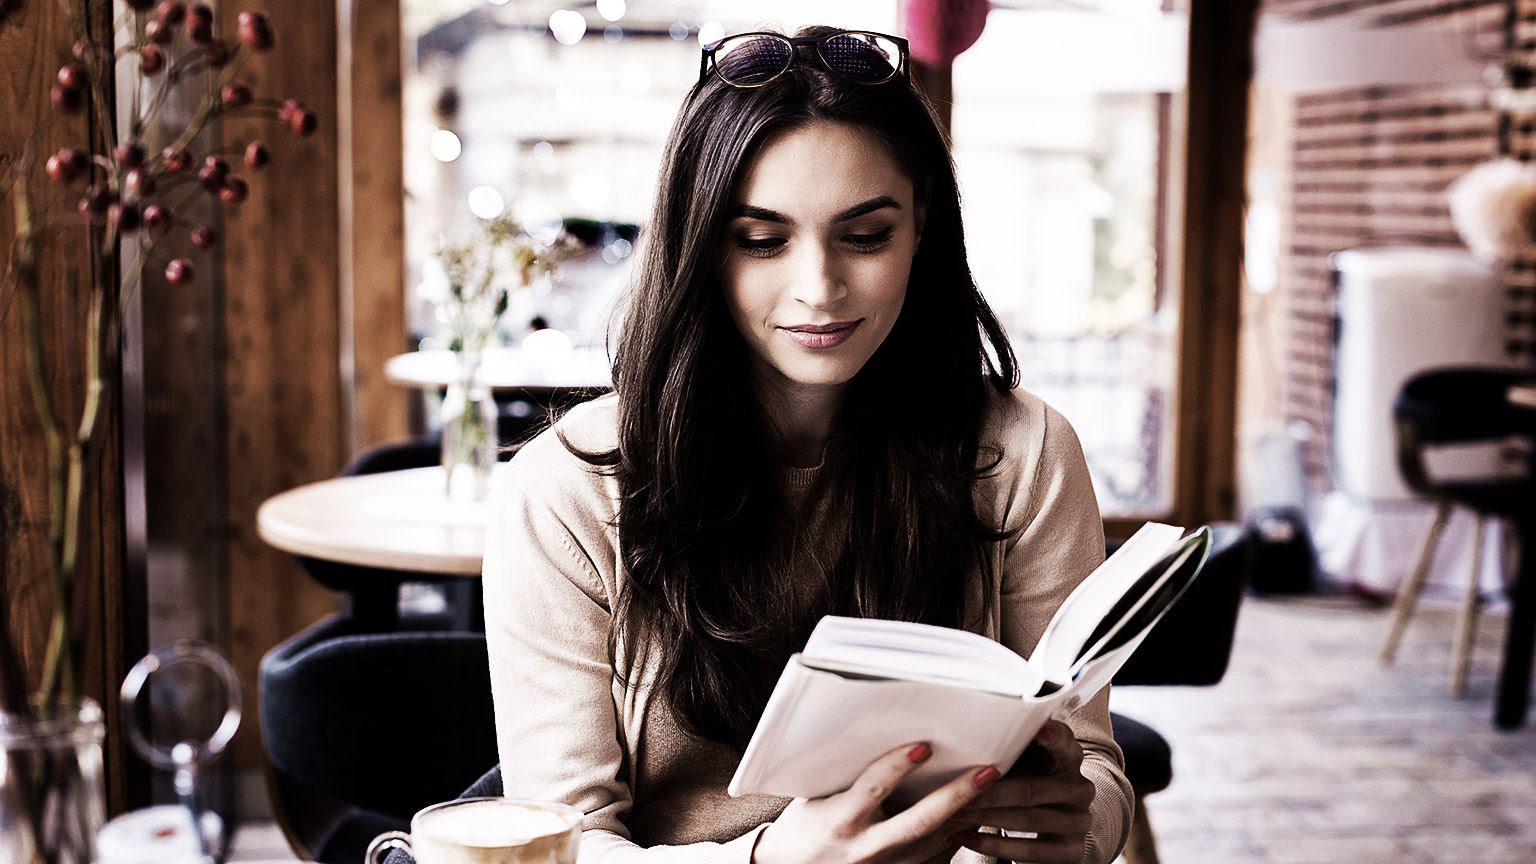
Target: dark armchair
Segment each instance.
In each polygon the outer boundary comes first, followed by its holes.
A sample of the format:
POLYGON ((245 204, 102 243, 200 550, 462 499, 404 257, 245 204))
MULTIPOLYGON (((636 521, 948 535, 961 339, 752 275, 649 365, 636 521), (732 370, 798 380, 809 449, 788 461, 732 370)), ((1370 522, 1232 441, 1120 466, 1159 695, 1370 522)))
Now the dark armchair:
MULTIPOLYGON (((1213 543, 1203 571, 1177 603, 1165 615, 1115 677, 1112 686, 1147 685, 1214 685, 1222 679, 1228 666, 1240 606, 1244 593, 1254 542, 1253 534, 1242 525, 1212 525, 1213 543)), ((1171 745, 1156 729, 1115 712, 1110 713, 1115 739, 1124 752, 1127 776, 1135 796, 1135 815, 1125 853, 1127 864, 1158 864, 1155 840, 1143 802, 1146 796, 1169 787, 1173 778, 1171 745)))
POLYGON ((483 632, 428 632, 358 633, 348 619, 333 616, 274 648, 263 660, 260 674, 262 734, 270 762, 268 788, 274 811, 291 845, 308 859, 331 864, 357 864, 373 836, 385 830, 405 830, 417 809, 455 797, 497 759, 488 656, 483 632))

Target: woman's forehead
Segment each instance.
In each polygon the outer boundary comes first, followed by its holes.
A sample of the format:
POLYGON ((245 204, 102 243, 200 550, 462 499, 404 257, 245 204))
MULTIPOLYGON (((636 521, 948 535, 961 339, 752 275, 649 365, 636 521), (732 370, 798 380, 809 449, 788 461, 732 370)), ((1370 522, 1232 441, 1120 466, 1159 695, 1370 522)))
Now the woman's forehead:
POLYGON ((913 181, 874 134, 848 123, 817 122, 782 131, 767 140, 746 168, 732 201, 735 205, 748 204, 794 215, 791 210, 809 214, 825 210, 825 214, 838 213, 851 204, 884 194, 909 209, 913 194, 913 181))

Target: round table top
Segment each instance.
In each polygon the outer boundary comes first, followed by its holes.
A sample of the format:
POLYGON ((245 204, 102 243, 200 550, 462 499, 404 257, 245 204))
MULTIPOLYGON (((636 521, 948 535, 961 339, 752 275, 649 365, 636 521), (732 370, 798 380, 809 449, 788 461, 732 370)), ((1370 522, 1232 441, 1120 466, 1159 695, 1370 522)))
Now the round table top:
POLYGON ((257 533, 267 544, 294 554, 363 566, 471 577, 480 575, 488 512, 487 502, 454 502, 447 497, 445 472, 439 466, 331 479, 303 485, 271 497, 261 504, 257 513, 257 533))
MULTIPOLYGON (((605 350, 596 348, 576 348, 532 358, 518 347, 499 347, 486 350, 482 355, 479 377, 494 389, 536 391, 607 388, 612 384, 610 366, 605 350)), ((454 352, 444 349, 410 352, 390 358, 385 365, 385 377, 399 384, 420 387, 445 387, 457 381, 460 362, 454 352)))

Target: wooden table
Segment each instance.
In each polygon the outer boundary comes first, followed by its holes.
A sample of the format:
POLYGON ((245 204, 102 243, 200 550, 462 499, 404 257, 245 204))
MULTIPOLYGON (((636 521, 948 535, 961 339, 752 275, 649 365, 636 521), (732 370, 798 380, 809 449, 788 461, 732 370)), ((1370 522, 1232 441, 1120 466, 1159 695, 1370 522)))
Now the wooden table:
POLYGON ((359 566, 478 577, 485 543, 485 521, 488 517, 487 503, 459 504, 449 500, 441 467, 419 467, 308 483, 266 499, 257 510, 257 532, 261 539, 286 552, 359 566))
MULTIPOLYGON (((522 392, 534 395, 547 395, 567 391, 600 390, 612 386, 610 364, 605 350, 593 348, 574 348, 565 353, 557 353, 541 358, 531 358, 517 347, 490 348, 483 354, 479 375, 493 390, 522 392)), ((460 365, 454 353, 446 349, 404 353, 388 359, 385 366, 386 377, 395 383, 418 387, 445 387, 457 381, 460 365)))
POLYGON ((487 502, 463 504, 447 500, 443 469, 434 467, 335 478, 308 484, 270 497, 257 509, 257 534, 273 547, 314 560, 305 567, 318 582, 347 595, 349 614, 364 627, 385 632, 399 626, 399 585, 408 582, 438 582, 449 597, 456 625, 472 629, 484 626, 479 581, 488 514, 487 502))
POLYGON ((258 536, 274 547, 296 554, 355 565, 425 573, 477 577, 480 572, 489 509, 485 502, 459 504, 448 500, 443 469, 436 467, 336 478, 307 484, 269 498, 257 509, 258 536))

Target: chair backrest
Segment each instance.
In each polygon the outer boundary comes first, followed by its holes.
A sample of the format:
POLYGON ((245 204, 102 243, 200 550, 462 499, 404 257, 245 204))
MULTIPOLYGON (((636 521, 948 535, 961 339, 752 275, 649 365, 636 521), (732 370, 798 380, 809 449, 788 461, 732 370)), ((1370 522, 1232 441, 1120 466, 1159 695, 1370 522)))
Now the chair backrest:
POLYGON ((1163 617, 1112 680, 1114 685, 1211 685, 1220 681, 1228 667, 1240 605, 1243 597, 1254 543, 1253 533, 1245 526, 1231 523, 1212 525, 1212 546, 1202 572, 1163 617))
POLYGON ((497 760, 488 657, 484 633, 431 631, 355 634, 346 618, 329 618, 273 649, 263 660, 260 675, 262 733, 274 769, 306 787, 360 808, 407 819, 423 806, 453 798, 497 760))
POLYGON ((1441 444, 1493 440, 1509 436, 1536 434, 1536 412, 1513 405, 1506 396, 1510 387, 1534 376, 1531 372, 1505 368, 1468 366, 1435 368, 1411 376, 1402 386, 1394 404, 1394 416, 1398 421, 1412 423, 1421 444, 1441 444))

